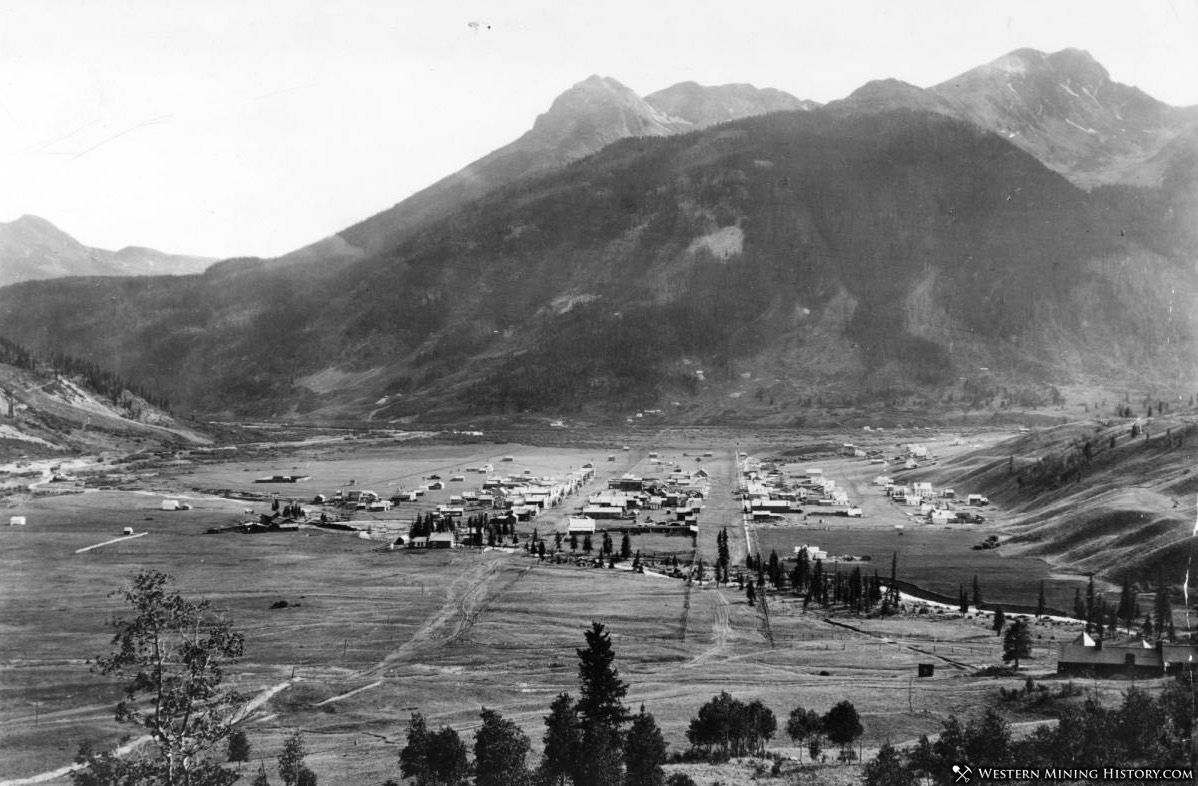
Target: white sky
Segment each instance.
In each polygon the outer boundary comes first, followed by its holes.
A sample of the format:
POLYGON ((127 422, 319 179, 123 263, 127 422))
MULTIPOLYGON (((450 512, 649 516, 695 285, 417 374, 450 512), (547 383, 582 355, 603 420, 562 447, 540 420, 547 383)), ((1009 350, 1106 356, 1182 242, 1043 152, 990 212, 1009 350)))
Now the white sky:
POLYGON ((870 79, 894 77, 927 87, 1025 45, 1048 52, 1071 46, 1087 50, 1119 80, 1174 105, 1198 105, 1198 3, 1193 0, 1004 0, 997 2, 966 0, 740 0, 596 0, 592 2, 313 0, 0 0, 0 222, 30 213, 44 217, 87 244, 109 248, 140 244, 168 251, 219 256, 283 254, 363 219, 519 136, 560 92, 593 73, 614 77, 642 95, 686 79, 706 84, 748 82, 824 102, 842 97, 870 79))

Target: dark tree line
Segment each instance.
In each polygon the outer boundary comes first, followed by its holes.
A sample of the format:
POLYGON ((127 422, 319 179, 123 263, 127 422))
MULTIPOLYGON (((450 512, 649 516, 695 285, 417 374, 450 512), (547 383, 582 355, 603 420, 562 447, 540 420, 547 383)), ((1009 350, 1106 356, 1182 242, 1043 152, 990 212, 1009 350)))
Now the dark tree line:
POLYGON ((1092 698, 1063 710, 1056 725, 1041 725, 1025 738, 1014 740, 1009 723, 994 708, 964 722, 952 715, 944 722, 941 733, 933 741, 924 735, 912 750, 901 753, 888 744, 883 746, 876 758, 865 767, 865 783, 870 786, 912 784, 924 778, 937 785, 955 782, 954 765, 1003 768, 1091 768, 1182 767, 1190 763, 1190 739, 1194 730, 1196 692, 1188 675, 1183 674, 1156 698, 1134 687, 1126 691, 1119 706, 1107 707, 1092 698))
POLYGON ((52 353, 48 355, 39 355, 5 338, 0 336, 0 361, 29 371, 56 374, 79 380, 83 386, 109 399, 115 404, 119 404, 122 394, 127 391, 162 410, 170 410, 170 403, 168 399, 91 361, 60 353, 52 353))
POLYGON ((475 786, 526 786, 531 783, 583 786, 663 786, 666 745, 654 718, 642 708, 633 716, 624 703, 628 685, 620 679, 609 634, 599 622, 585 632, 586 647, 576 650, 578 658, 579 694, 577 699, 565 692, 556 697, 545 716, 544 751, 541 762, 533 769, 526 764, 530 740, 514 723, 502 718, 498 712, 484 708, 480 715, 483 722, 475 734, 473 765, 467 759, 467 748, 452 726, 430 731, 420 713, 413 713, 407 734, 407 743, 400 755, 401 773, 420 786, 459 786, 473 774, 475 786))

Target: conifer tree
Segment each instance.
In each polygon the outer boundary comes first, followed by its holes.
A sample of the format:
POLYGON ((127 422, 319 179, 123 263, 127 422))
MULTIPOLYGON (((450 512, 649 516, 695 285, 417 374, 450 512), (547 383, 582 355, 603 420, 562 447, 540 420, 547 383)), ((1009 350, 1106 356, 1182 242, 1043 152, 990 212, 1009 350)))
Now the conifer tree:
POLYGON ((550 706, 550 712, 544 719, 546 730, 542 739, 544 746, 543 758, 538 773, 540 781, 551 786, 564 786, 568 781, 569 776, 576 768, 576 762, 581 756, 581 743, 577 711, 574 701, 567 692, 558 695, 550 706))

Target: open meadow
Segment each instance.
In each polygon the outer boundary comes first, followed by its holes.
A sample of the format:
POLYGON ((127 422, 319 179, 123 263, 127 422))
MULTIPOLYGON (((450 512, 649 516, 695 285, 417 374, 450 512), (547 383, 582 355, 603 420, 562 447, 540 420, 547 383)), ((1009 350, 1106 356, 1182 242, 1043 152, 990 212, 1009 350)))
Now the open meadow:
MULTIPOLYGON (((660 575, 539 561, 521 549, 391 550, 387 541, 316 527, 252 534, 208 533, 269 509, 270 494, 302 502, 341 489, 373 489, 385 497, 440 474, 446 487, 382 513, 355 512, 349 524, 365 529, 375 522, 408 522, 486 477, 469 469, 491 463, 496 474, 562 475, 591 461, 596 478, 561 504, 516 527, 520 543, 564 529, 568 512, 613 476, 665 472, 648 454, 707 470, 710 486, 697 538, 641 534, 632 543, 647 556, 715 559, 718 530, 727 526, 734 565, 750 550, 789 554, 796 541, 816 543, 835 552, 873 554, 872 564, 886 577, 896 537, 892 528, 871 517, 827 529, 799 523, 749 527, 749 547, 738 497, 737 447, 680 440, 628 450, 481 444, 428 445, 333 443, 176 457, 147 479, 119 489, 36 497, 13 509, 30 523, 0 530, 0 783, 17 783, 68 764, 81 741, 112 745, 130 731, 111 721, 118 687, 89 671, 87 660, 108 649, 108 622, 125 609, 110 593, 137 571, 151 567, 172 574, 184 595, 208 599, 246 635, 246 655, 227 677, 248 696, 274 690, 244 721, 257 760, 272 761, 286 733, 302 729, 322 783, 378 784, 398 774, 397 758, 410 712, 419 709, 433 726, 449 724, 468 736, 484 705, 521 724, 539 751, 543 717, 556 693, 577 690, 577 658, 584 628, 597 619, 609 628, 630 704, 655 714, 672 749, 684 750, 687 723, 703 703, 723 689, 742 699, 761 698, 781 720, 798 704, 822 712, 844 698, 855 703, 865 722, 864 750, 934 732, 947 714, 984 706, 1004 683, 974 675, 977 668, 999 662, 1001 645, 984 620, 934 612, 881 619, 828 614, 785 595, 751 607, 735 584, 690 583, 660 575), (296 484, 254 483, 255 478, 283 473, 309 476, 296 484), (76 553, 79 549, 120 537, 124 527, 149 534, 76 553), (165 498, 187 501, 191 510, 162 511, 165 498), (915 679, 919 663, 935 664, 935 677, 915 679)), ((977 571, 1001 598, 1001 576, 1025 576, 1029 585, 1047 574, 1042 562, 968 550, 977 532, 908 531, 899 550, 900 578, 930 584, 951 565, 949 584, 977 571)), ((1031 672, 1054 671, 1052 641, 1075 630, 1038 627, 1031 672)), ((770 748, 794 757, 801 755, 779 731, 770 748)), ((823 463, 829 472, 860 473, 856 464, 823 463)), ((877 490, 857 486, 863 499, 877 490)))

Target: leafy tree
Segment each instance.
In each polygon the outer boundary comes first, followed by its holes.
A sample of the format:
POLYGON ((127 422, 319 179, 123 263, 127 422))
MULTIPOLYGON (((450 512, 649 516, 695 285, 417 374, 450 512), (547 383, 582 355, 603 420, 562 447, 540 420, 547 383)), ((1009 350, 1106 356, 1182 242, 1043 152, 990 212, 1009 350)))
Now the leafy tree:
POLYGON ((734 698, 726 692, 722 692, 700 707, 696 717, 691 720, 686 736, 693 746, 701 750, 713 760, 721 760, 733 756, 762 753, 766 740, 771 738, 776 729, 776 720, 772 712, 758 700, 746 704, 734 698))
POLYGON ((1026 625, 1023 620, 1018 619, 1008 627, 1003 642, 1003 654, 1002 658, 1004 662, 1014 662, 1014 667, 1018 669, 1020 659, 1031 657, 1031 637, 1026 625))
POLYGON ((915 786, 916 782, 915 776, 905 765, 899 752, 888 741, 882 745, 875 759, 864 765, 864 782, 866 786, 915 786))
POLYGON ((747 705, 745 712, 746 716, 745 721, 747 736, 751 750, 758 755, 764 755, 766 742, 772 738, 777 728, 777 723, 774 713, 759 700, 755 699, 747 705))
POLYGON ((429 735, 426 723, 421 713, 414 711, 410 718, 407 734, 407 744, 399 753, 401 775, 406 778, 414 778, 420 783, 426 778, 428 773, 429 735))
POLYGON ((1000 766, 1009 760, 1012 737, 1009 724, 994 708, 988 708, 979 718, 971 719, 965 727, 963 745, 964 760, 975 766, 1000 766))
POLYGON ((1001 606, 997 606, 995 611, 992 625, 993 629, 997 635, 1001 635, 1003 629, 1005 625, 1005 614, 1001 606))
POLYGON ((154 752, 122 758, 89 753, 75 779, 77 784, 101 769, 109 771, 112 783, 151 782, 174 786, 224 786, 238 777, 208 759, 216 746, 230 734, 233 712, 243 699, 239 694, 222 686, 225 669, 243 654, 244 639, 227 621, 214 616, 207 601, 190 601, 167 588, 174 579, 159 571, 149 570, 136 574, 129 585, 118 592, 131 607, 135 615, 114 621, 113 652, 96 658, 95 671, 125 679, 124 698, 115 709, 116 721, 144 727, 154 744, 154 752))
POLYGON ((653 715, 646 713, 642 704, 639 714, 634 716, 624 748, 624 761, 626 770, 624 786, 663 786, 665 778, 662 766, 666 759, 667 746, 653 715))
POLYGON ((786 730, 789 737, 797 744, 801 746, 803 741, 813 736, 819 736, 823 729, 822 718, 813 710, 806 709, 797 705, 791 712, 788 719, 786 730))
POLYGON ((303 741, 301 733, 297 731, 285 739, 282 750, 277 757, 279 775, 286 786, 296 786, 299 780, 301 771, 304 767, 304 760, 307 754, 303 741))
POLYGON ((251 747, 247 736, 244 730, 240 729, 236 729, 229 735, 227 745, 227 761, 232 762, 248 762, 250 759, 251 747))
POLYGON ((848 747, 863 734, 864 730, 857 711, 851 702, 844 700, 833 706, 824 717, 822 723, 824 731, 831 742, 844 748, 848 747))
POLYGON ((476 773, 475 786, 524 786, 529 780, 525 761, 530 745, 529 739, 512 721, 504 719, 498 712, 484 708, 480 714, 482 724, 475 734, 474 752, 476 773))
POLYGON ((428 735, 428 765, 427 780, 417 780, 421 786, 457 786, 464 783, 469 770, 466 745, 452 727, 444 726, 439 730, 428 735))
POLYGON ((546 730, 543 737, 544 751, 538 775, 542 783, 562 786, 567 782, 569 774, 574 771, 579 754, 581 743, 577 712, 574 701, 567 692, 558 695, 550 706, 550 713, 544 719, 546 730))

